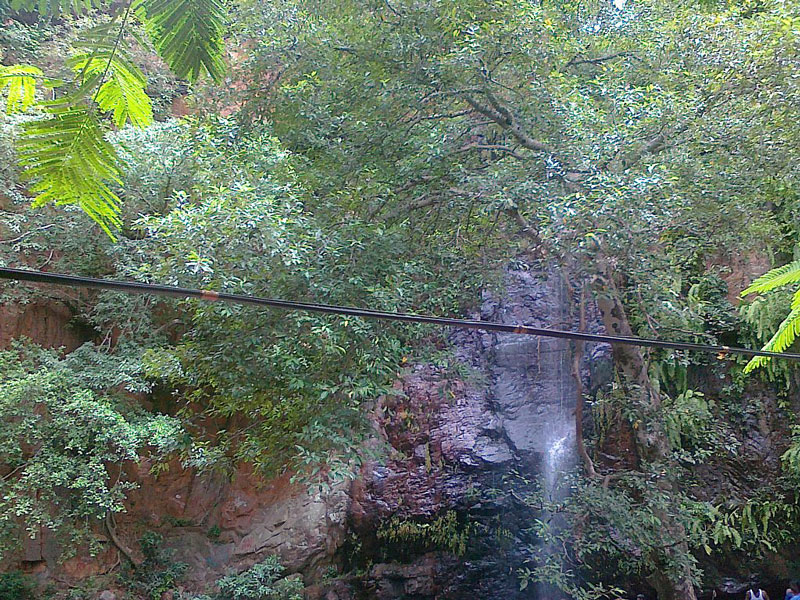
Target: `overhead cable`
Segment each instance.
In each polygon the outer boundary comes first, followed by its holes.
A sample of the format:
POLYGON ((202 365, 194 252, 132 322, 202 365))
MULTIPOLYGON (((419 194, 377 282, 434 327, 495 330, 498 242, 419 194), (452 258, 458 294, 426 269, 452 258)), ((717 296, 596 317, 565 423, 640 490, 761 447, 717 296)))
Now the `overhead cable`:
POLYGON ((730 353, 748 356, 760 356, 800 361, 800 354, 774 352, 737 347, 721 346, 614 335, 588 333, 510 324, 384 311, 342 306, 300 302, 165 285, 115 280, 108 280, 11 268, 0 268, 0 279, 13 280, 81 288, 89 288, 131 293, 167 296, 181 298, 194 298, 207 301, 221 301, 241 304, 346 316, 423 324, 503 333, 579 340, 594 342, 693 351, 717 354, 721 359, 730 353))

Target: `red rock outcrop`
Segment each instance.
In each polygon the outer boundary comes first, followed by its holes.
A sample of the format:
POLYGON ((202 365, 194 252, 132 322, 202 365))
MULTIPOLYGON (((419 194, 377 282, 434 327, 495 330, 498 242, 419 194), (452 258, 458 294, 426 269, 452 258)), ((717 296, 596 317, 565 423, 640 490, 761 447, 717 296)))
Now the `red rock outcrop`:
POLYGON ((44 347, 55 348, 64 347, 66 352, 72 351, 90 338, 89 332, 73 324, 74 313, 62 302, 57 300, 38 300, 28 304, 9 303, 0 306, 0 348, 7 348, 12 340, 25 337, 44 347))

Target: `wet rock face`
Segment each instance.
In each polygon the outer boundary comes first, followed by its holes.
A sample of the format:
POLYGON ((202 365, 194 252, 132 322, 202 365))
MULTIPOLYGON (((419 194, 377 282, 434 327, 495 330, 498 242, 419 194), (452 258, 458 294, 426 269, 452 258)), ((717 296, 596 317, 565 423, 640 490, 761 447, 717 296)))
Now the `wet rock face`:
MULTIPOLYGON (((351 493, 350 527, 362 543, 362 553, 376 563, 362 580, 353 583, 353 598, 533 598, 532 590, 520 591, 516 571, 528 557, 527 546, 535 542, 526 531, 532 525, 532 513, 519 499, 531 482, 547 470, 548 462, 560 460, 559 469, 571 466, 576 386, 571 370, 571 348, 565 340, 459 330, 450 337, 457 360, 470 372, 457 378, 430 365, 417 365, 400 381, 402 396, 384 399, 379 424, 395 454, 386 462, 367 465, 351 493), (409 560, 378 539, 375 532, 393 518, 425 523, 452 509, 483 532, 471 538, 471 546, 462 558, 438 552, 436 568, 431 568, 430 552, 409 560), (556 457, 554 446, 564 451, 556 457)), ((509 269, 501 295, 485 294, 478 317, 483 320, 564 329, 577 328, 569 288, 556 270, 509 269)), ((588 385, 591 377, 587 359, 583 374, 588 385)), ((599 321, 590 319, 592 331, 600 329, 599 321)))
MULTIPOLYGON (((491 383, 488 391, 494 412, 512 451, 521 457, 529 453, 546 453, 555 439, 574 434, 574 425, 568 415, 574 408, 576 388, 571 372, 571 354, 568 340, 527 336, 487 334, 481 334, 480 346, 473 351, 473 363, 483 361, 491 383)), ((488 321, 508 323, 520 323, 540 327, 569 328, 571 303, 565 283, 555 271, 544 273, 517 270, 508 272, 505 292, 502 299, 486 298, 481 309, 481 318, 488 321)))

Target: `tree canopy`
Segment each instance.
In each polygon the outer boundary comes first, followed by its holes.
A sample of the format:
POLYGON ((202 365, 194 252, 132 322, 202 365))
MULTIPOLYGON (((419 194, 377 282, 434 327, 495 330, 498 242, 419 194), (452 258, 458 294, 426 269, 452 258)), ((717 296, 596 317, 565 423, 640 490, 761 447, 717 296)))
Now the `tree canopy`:
MULTIPOLYGON (((0 263, 293 299, 462 316, 480 303, 480 291, 497 285, 509 260, 557 264, 585 299, 593 299, 609 332, 784 351, 795 344, 800 320, 797 250, 800 161, 800 4, 777 0, 673 2, 406 0, 241 0, 11 1, 4 10, 0 83, 7 113, 1 120, 0 263), (739 304, 738 295, 761 294, 739 304)), ((268 475, 289 471, 321 487, 352 473, 364 455, 373 406, 410 362, 455 363, 445 336, 430 329, 293 313, 283 315, 246 308, 100 294, 67 299, 95 342, 63 357, 25 343, 0 354, 0 412, 12 425, 0 433, 4 526, 11 530, 23 520, 58 530, 76 519, 102 519, 120 509, 129 481, 109 478, 102 465, 174 455, 192 468, 226 470, 246 460, 268 475), (164 402, 165 410, 145 410, 131 395, 140 391, 164 402), (32 500, 33 479, 46 494, 32 500)), ((796 368, 782 361, 719 360, 676 352, 615 348, 615 380, 591 400, 594 429, 581 438, 584 472, 575 474, 575 494, 559 506, 570 526, 558 532, 536 522, 539 536, 575 550, 573 562, 520 564, 520 583, 545 580, 579 598, 612 597, 616 584, 639 576, 666 598, 691 598, 702 579, 702 560, 728 546, 760 556, 788 544, 800 516, 792 490, 800 470, 800 436, 789 433, 779 481, 709 497, 700 490, 698 465, 725 465, 737 456, 736 434, 767 389, 782 399, 797 393, 796 368), (600 466, 605 427, 629 431, 637 457, 627 468, 600 466)), ((23 304, 48 293, 8 285, 3 300, 23 304)), ((786 401, 786 419, 794 426, 797 407, 786 401)))

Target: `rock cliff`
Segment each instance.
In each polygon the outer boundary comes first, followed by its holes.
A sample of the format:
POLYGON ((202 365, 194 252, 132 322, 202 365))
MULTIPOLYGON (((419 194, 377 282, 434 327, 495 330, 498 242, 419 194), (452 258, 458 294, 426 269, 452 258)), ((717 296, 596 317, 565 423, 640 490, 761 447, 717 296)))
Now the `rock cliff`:
MULTIPOLYGON (((572 348, 566 340, 456 330, 448 335, 450 359, 442 364, 421 361, 409 367, 395 384, 397 393, 380 399, 374 407, 375 438, 372 442, 380 457, 364 464, 353 480, 339 482, 323 493, 292 483, 290 473, 265 482, 243 464, 230 477, 197 474, 174 463, 156 479, 145 462, 135 466, 140 487, 129 494, 125 513, 118 515, 113 529, 119 543, 136 556, 138 536, 149 529, 161 532, 176 561, 189 565, 182 587, 190 592, 203 590, 224 574, 240 571, 275 553, 290 573, 303 574, 309 599, 513 599, 545 597, 541 589, 520 590, 517 569, 530 560, 529 549, 539 543, 530 527, 534 515, 522 498, 541 483, 544 493, 557 493, 561 474, 574 466, 576 384, 571 369, 572 348)), ((576 330, 572 289, 556 268, 520 263, 507 271, 500 292, 484 295, 477 319, 576 330)), ((711 498, 732 482, 741 483, 760 471, 778 472, 782 440, 789 436, 773 395, 761 389, 762 412, 753 412, 741 464, 731 463, 728 471, 699 467, 696 474, 711 498)), ((90 338, 73 324, 66 304, 55 302, 3 307, 0 316, 0 344, 24 334, 45 345, 72 348, 90 338)), ((96 556, 79 555, 60 565, 45 533, 38 541, 28 543, 21 564, 41 577, 73 583, 113 571, 121 557, 110 535, 96 556)), ((586 391, 603 387, 611 373, 609 348, 597 345, 588 347, 580 371, 586 391)), ((736 593, 747 578, 741 570, 710 564, 705 566, 717 586, 736 593)), ((632 449, 623 432, 607 439, 607 451, 622 454, 632 449)), ((587 328, 593 332, 602 329, 594 309, 588 306, 587 328)), ((775 559, 772 570, 761 577, 778 579, 787 567, 775 559)), ((711 380, 697 383, 712 392, 722 384, 711 380)))

